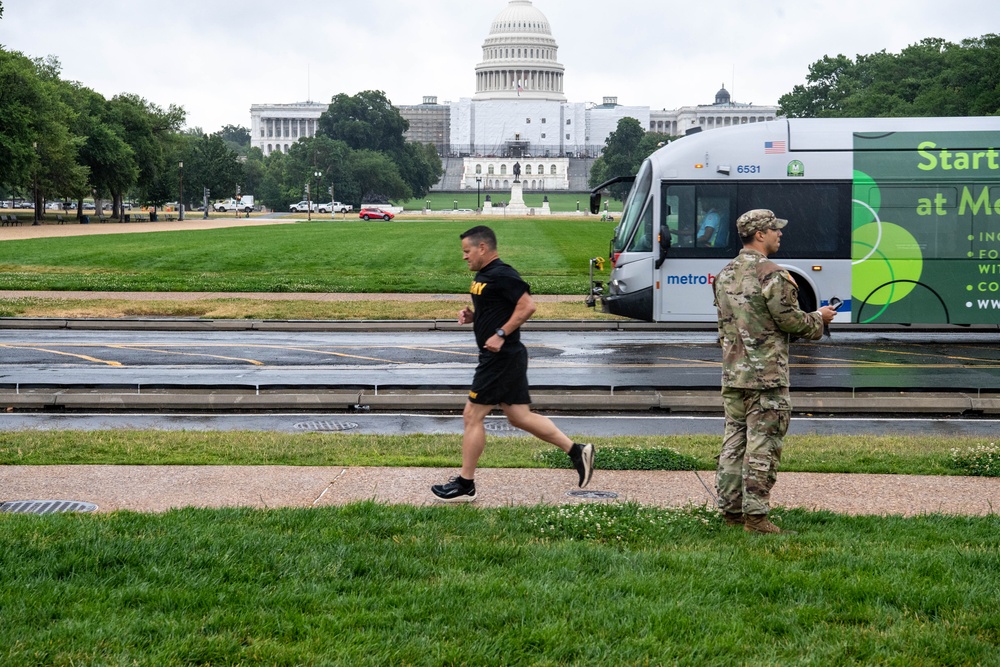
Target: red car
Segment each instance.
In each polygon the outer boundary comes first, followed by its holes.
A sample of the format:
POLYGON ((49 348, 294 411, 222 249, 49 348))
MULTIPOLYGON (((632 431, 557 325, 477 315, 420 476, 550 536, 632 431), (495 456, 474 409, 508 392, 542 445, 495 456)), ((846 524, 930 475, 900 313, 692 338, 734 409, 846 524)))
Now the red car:
POLYGON ((393 219, 394 215, 390 212, 382 210, 378 208, 362 208, 359 212, 359 217, 364 220, 369 220, 373 218, 381 218, 387 221, 393 219))

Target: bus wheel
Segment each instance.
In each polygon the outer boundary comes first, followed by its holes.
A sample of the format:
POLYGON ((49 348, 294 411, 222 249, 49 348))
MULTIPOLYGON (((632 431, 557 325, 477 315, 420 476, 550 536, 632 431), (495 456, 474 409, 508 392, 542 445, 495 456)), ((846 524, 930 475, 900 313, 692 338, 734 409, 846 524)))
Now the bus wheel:
POLYGON ((816 311, 818 306, 816 297, 810 286, 804 280, 800 278, 796 280, 800 286, 798 292, 798 303, 799 307, 803 312, 810 313, 816 311))

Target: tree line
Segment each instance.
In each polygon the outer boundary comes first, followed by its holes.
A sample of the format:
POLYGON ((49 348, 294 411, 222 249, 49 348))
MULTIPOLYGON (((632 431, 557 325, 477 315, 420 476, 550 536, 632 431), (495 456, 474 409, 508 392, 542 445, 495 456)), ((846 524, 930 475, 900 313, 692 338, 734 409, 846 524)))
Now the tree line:
MULTIPOLYGON (((793 90, 779 98, 779 115, 797 118, 844 117, 938 117, 1000 115, 1000 34, 986 34, 981 37, 965 39, 958 44, 935 38, 928 38, 907 47, 897 54, 884 51, 850 58, 843 55, 827 56, 809 66, 805 84, 793 86, 793 90)), ((593 164, 589 182, 592 188, 615 177, 635 175, 644 159, 663 144, 678 138, 646 132, 634 118, 623 118, 608 138, 603 153, 593 164)), ((627 186, 612 186, 610 195, 622 200, 629 190, 627 186)))
POLYGON ((433 146, 408 143, 402 138, 409 125, 381 91, 365 91, 354 96, 336 95, 319 120, 317 137, 300 139, 286 153, 276 152, 267 157, 258 149, 249 149, 250 135, 245 127, 228 125, 218 132, 206 135, 199 128, 183 129, 187 115, 179 104, 164 108, 127 92, 108 99, 80 83, 61 79, 58 58, 31 58, 0 47, 0 198, 32 200, 39 215, 46 201, 73 201, 80 216, 85 198, 112 202, 114 217, 122 214, 124 202, 156 206, 181 199, 188 209, 201 202, 206 188, 214 199, 235 196, 238 186, 243 194, 255 194, 256 202, 280 211, 304 197, 305 184, 310 182, 312 201, 325 201, 331 190, 338 200, 359 205, 362 201, 421 198, 442 175, 441 161, 433 146))

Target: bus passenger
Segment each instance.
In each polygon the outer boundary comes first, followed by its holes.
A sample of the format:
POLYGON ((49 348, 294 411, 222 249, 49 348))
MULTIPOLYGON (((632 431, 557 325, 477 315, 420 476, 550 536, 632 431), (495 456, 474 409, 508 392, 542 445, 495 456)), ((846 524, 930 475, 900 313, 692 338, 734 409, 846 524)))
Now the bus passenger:
POLYGON ((699 247, 711 247, 713 243, 720 224, 720 215, 714 207, 710 207, 703 215, 698 227, 696 245, 699 247))
POLYGON ((719 335, 723 355, 722 392, 726 421, 724 438, 718 459, 716 481, 719 505, 728 526, 742 525, 747 532, 768 533, 793 532, 783 531, 768 519, 770 491, 776 480, 784 436, 788 428, 791 410, 788 365, 790 334, 816 340, 822 337, 824 326, 834 318, 836 310, 829 305, 809 314, 798 308, 796 284, 790 274, 767 258, 778 251, 786 220, 777 218, 769 209, 754 209, 737 218, 736 226, 744 248, 717 276, 714 285, 719 335))
POLYGON ((485 418, 498 404, 511 425, 560 448, 567 453, 579 476, 579 487, 589 484, 593 469, 594 447, 590 444, 577 444, 560 431, 550 419, 531 411, 527 376, 528 354, 520 339, 520 326, 529 319, 536 309, 529 287, 514 268, 499 259, 495 232, 487 226, 476 226, 460 235, 464 261, 475 274, 470 291, 473 308, 464 307, 458 314, 458 324, 472 323, 479 354, 478 363, 463 415, 462 465, 460 474, 447 483, 432 486, 431 491, 437 500, 450 503, 471 502, 477 498, 474 477, 478 461, 485 448, 485 418))

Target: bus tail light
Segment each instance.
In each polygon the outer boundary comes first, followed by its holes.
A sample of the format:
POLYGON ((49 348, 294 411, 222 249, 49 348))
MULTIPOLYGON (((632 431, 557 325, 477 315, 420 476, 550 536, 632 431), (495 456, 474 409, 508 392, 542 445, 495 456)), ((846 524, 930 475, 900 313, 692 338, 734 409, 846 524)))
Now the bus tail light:
POLYGON ((616 267, 617 261, 621 253, 620 252, 616 252, 612 254, 611 259, 612 267, 616 267))

